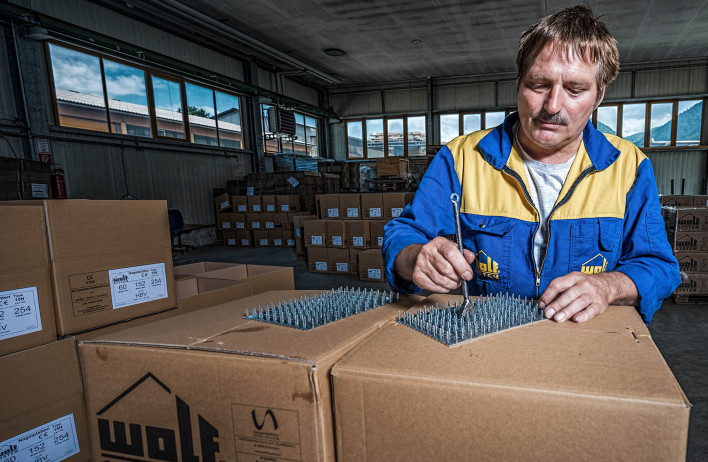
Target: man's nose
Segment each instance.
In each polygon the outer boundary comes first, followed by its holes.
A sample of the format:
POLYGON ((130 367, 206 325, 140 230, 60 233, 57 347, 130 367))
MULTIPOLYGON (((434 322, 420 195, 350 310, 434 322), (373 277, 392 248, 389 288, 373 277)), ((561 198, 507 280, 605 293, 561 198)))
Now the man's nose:
POLYGON ((554 85, 551 88, 546 97, 544 108, 549 114, 555 114, 561 111, 562 105, 562 87, 554 85))

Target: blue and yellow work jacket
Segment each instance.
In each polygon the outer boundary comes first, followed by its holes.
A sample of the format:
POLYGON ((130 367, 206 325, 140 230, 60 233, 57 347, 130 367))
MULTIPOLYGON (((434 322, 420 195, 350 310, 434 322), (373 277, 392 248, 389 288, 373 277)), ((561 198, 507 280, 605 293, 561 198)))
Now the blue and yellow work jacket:
POLYGON ((482 295, 506 292, 537 299, 553 279, 575 271, 591 274, 607 271, 620 271, 633 279, 640 297, 639 311, 645 322, 649 322, 664 298, 668 297, 680 283, 679 268, 668 242, 660 207, 654 173, 649 159, 633 144, 618 137, 599 133, 589 121, 583 132, 583 140, 558 199, 549 217, 549 234, 545 258, 536 265, 533 249, 534 234, 540 225, 539 215, 528 193, 529 186, 522 160, 513 141, 512 127, 519 118, 514 112, 498 127, 458 137, 442 148, 434 158, 420 184, 414 199, 399 217, 386 224, 383 248, 387 280, 395 290, 414 293, 419 288, 398 278, 393 272, 393 262, 400 250, 411 244, 424 244, 435 237, 455 234, 453 207, 450 197, 453 192, 459 195, 463 246, 476 254, 473 280, 468 283, 471 294, 482 295))

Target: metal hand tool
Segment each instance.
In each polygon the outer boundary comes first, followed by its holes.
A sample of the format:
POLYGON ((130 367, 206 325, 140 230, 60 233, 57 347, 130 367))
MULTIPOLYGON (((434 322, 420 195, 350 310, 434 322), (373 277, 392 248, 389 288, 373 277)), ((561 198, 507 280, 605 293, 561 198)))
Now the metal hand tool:
MULTIPOLYGON (((455 224, 456 239, 460 253, 464 256, 460 219, 459 202, 459 196, 454 192, 450 197, 453 205, 455 224)), ((462 316, 467 314, 471 315, 474 314, 475 304, 471 302, 468 291, 467 282, 463 278, 462 285, 464 299, 460 307, 460 315, 462 316)))

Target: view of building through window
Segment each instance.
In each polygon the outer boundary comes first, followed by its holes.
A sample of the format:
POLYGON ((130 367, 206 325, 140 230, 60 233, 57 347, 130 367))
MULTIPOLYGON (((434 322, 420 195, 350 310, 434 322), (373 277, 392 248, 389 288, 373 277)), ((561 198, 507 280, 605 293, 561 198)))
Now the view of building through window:
POLYGON ((271 128, 269 124, 268 113, 268 109, 273 106, 262 103, 261 110, 262 134, 264 141, 264 151, 267 153, 292 153, 311 156, 319 156, 318 152, 319 139, 318 134, 317 119, 297 112, 294 113, 295 119, 296 133, 294 137, 276 133, 271 128))
POLYGON ((426 143, 425 116, 407 116, 388 119, 379 118, 347 121, 346 125, 347 135, 347 158, 380 158, 386 156, 417 156, 426 154, 426 143), (363 147, 362 136, 365 129, 366 133, 366 145, 363 147))

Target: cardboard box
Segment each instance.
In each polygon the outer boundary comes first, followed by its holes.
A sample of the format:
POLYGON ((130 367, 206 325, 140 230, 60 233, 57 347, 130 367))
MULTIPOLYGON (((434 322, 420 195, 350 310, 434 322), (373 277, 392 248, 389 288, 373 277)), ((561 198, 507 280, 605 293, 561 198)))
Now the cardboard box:
POLYGON ((346 248, 346 239, 345 222, 341 220, 322 220, 325 225, 326 246, 329 247, 346 248))
POLYGON ((406 178, 409 171, 409 160, 397 157, 386 157, 377 159, 377 175, 380 177, 390 177, 392 176, 400 178, 406 178))
POLYGON ((309 272, 314 273, 326 273, 330 272, 330 267, 328 263, 328 249, 324 247, 307 247, 307 254, 308 268, 309 272))
POLYGON ((350 274, 359 275, 358 257, 361 250, 354 248, 349 248, 348 250, 349 254, 349 258, 350 274))
POLYGON ((271 213, 274 224, 275 229, 292 229, 292 225, 290 219, 289 214, 284 212, 279 212, 275 213, 271 213))
POLYGON ((705 207, 708 196, 702 195, 660 195, 660 202, 662 206, 671 206, 673 207, 684 206, 693 207, 691 206, 705 207))
POLYGON ((245 213, 250 211, 248 205, 248 196, 243 195, 239 196, 231 196, 232 207, 235 212, 245 213))
POLYGON ((261 212, 269 212, 273 213, 277 211, 276 202, 276 195, 261 195, 261 212))
POLYGON ((226 192, 215 197, 214 196, 214 200, 216 212, 223 212, 231 210, 231 206, 230 197, 226 192))
POLYGON ((178 279, 195 275, 201 273, 218 269, 240 265, 236 263, 226 262, 217 262, 203 261, 194 263, 174 266, 173 269, 175 280, 178 279))
POLYGON ((236 234, 236 230, 223 230, 222 233, 223 245, 229 247, 233 247, 238 246, 238 242, 236 234))
POLYGON ((0 346, 0 356, 56 340, 54 306, 45 220, 43 211, 40 207, 8 205, 0 208, 0 220, 3 224, 0 228, 0 261, 0 346))
POLYGON ((46 220, 49 243, 57 331, 58 335, 66 335, 169 309, 177 305, 174 293, 172 255, 166 201, 132 201, 54 200, 27 202, 37 206, 43 206, 46 220))
POLYGON ((384 220, 371 220, 370 223, 371 245, 372 248, 382 248, 383 245, 384 229, 385 226, 388 221, 384 220))
POLYGON ((383 260, 380 249, 371 249, 367 250, 361 251, 358 256, 359 279, 363 281, 384 281, 385 279, 383 260))
POLYGON ((231 229, 235 227, 233 223, 234 219, 234 214, 230 212, 218 212, 216 215, 216 228, 221 230, 226 229, 231 229))
POLYGON ((304 238, 304 234, 302 229, 305 221, 317 220, 317 217, 313 215, 302 215, 298 216, 292 216, 293 222, 293 228, 295 232, 295 238, 304 238))
MULTIPOLYGON (((237 280, 212 277, 198 277, 195 276, 175 281, 175 287, 177 295, 179 314, 187 313, 212 306, 251 296, 253 292, 251 283, 237 280)), ((244 267, 247 265, 238 265, 244 267)))
POLYGON ((291 229, 287 229, 282 231, 282 237, 283 245, 287 247, 295 247, 295 237, 294 230, 291 229))
MULTIPOLYGON (((337 456, 339 461, 440 460, 581 460, 685 460, 690 405, 634 308, 614 306, 588 323, 542 321, 484 337, 450 348, 401 324, 388 324, 337 363, 332 370, 336 426, 337 456), (549 428, 562 429, 563 437, 549 438, 549 428)), ((459 296, 437 296, 418 305, 435 305, 435 301, 459 300, 459 296)))
POLYGON ((282 247, 286 244, 283 243, 283 231, 281 230, 269 230, 268 233, 268 240, 270 244, 271 245, 277 247, 282 247))
POLYGON ((406 199, 406 193, 386 193, 382 194, 383 216, 387 220, 400 216, 400 215, 407 204, 406 199))
POLYGON ((666 225, 668 229, 673 229, 678 232, 681 231, 703 231, 708 232, 708 208, 684 207, 676 207, 664 209, 665 213, 666 225))
POLYGON ((683 251, 708 252, 708 232, 700 231, 683 231, 667 230, 668 238, 672 246, 675 251, 683 251))
POLYGON ((694 195, 693 198, 693 203, 692 205, 696 207, 707 207, 708 205, 708 195, 694 195))
POLYGON ((249 230, 242 230, 238 229, 236 232, 236 237, 239 246, 244 247, 249 247, 253 246, 253 231, 249 230))
POLYGON ((262 221, 262 214, 259 212, 250 212, 246 214, 246 225, 247 229, 255 230, 260 229, 265 229, 265 225, 262 221))
POLYGON ((302 261, 306 261, 307 259, 307 248, 304 244, 304 240, 301 238, 295 238, 295 244, 296 256, 297 260, 302 261))
POLYGON ((0 357, 0 368, 3 372, 3 379, 0 388, 2 407, 0 414, 0 457, 3 462, 19 461, 51 461, 86 462, 91 461, 91 451, 82 383, 74 339, 71 338, 0 357))
POLYGON ((158 448, 167 453, 186 454, 199 461, 276 460, 335 461, 335 454, 330 375, 332 365, 361 341, 392 320, 400 310, 410 306, 414 299, 403 297, 397 302, 306 331, 243 319, 245 309, 299 298, 314 291, 275 291, 135 328, 81 344, 79 348, 86 385, 88 412, 95 460, 148 459, 148 439, 142 439, 139 444, 101 447, 100 442, 116 441, 115 433, 125 442, 130 431, 152 431, 161 444, 158 448))
POLYGON ((236 266, 210 271, 196 275, 197 277, 223 279, 233 280, 242 283, 250 283, 252 287, 252 294, 257 294, 272 290, 289 290, 294 289, 294 273, 292 267, 273 266, 267 265, 241 264, 236 266))
POLYGON ((348 220, 343 223, 345 223, 346 245, 349 247, 357 248, 361 250, 370 248, 371 241, 370 234, 370 225, 368 220, 348 220))
POLYGON ((304 222, 303 228, 304 238, 304 243, 306 247, 325 247, 326 243, 325 220, 312 220, 304 222))
POLYGON ((256 247, 265 247, 270 245, 269 242, 268 230, 262 229, 264 230, 253 230, 253 242, 256 247))
MULTIPOLYGON (((150 323, 182 314, 183 310, 179 306, 172 309, 158 313, 148 315, 133 319, 122 321, 118 323, 103 327, 79 333, 72 334, 64 338, 69 338, 73 337, 77 343, 81 341, 94 339, 105 335, 139 326, 145 325, 150 323)), ((177 291, 178 284, 176 280, 175 285, 177 291)))
POLYGON ((264 211, 262 207, 261 199, 261 195, 249 195, 248 197, 247 195, 248 212, 260 212, 264 211))
POLYGON ((708 273, 708 252, 680 251, 676 251, 675 256, 678 261, 680 270, 686 272, 694 272, 708 273))
POLYGON ((30 160, 4 157, 0 159, 0 200, 17 200, 52 199, 51 174, 51 165, 49 164, 30 160))
POLYGON ((234 229, 248 229, 247 214, 245 213, 241 213, 237 212, 232 214, 233 224, 234 229))
POLYGON ((275 195, 276 203, 276 207, 277 211, 282 212, 300 212, 300 199, 299 195, 275 195))
POLYGON ((318 195, 317 198, 319 206, 319 214, 320 218, 325 219, 341 219, 340 208, 340 194, 324 194, 322 195, 318 195))
POLYGON ((682 273, 682 280, 680 284, 674 292, 674 294, 687 295, 708 295, 708 273, 682 273))
POLYGON ((327 257, 329 272, 335 274, 352 274, 351 271, 349 250, 345 248, 329 248, 327 251, 328 259, 327 257))
POLYGON ((340 194, 339 198, 340 208, 340 213, 339 215, 341 219, 349 219, 349 220, 362 218, 360 195, 358 194, 340 194))
POLYGON ((261 214, 261 224, 262 228, 270 230, 272 230, 276 228, 275 221, 275 214, 272 212, 265 212, 261 214))
POLYGON ((363 218, 368 219, 383 219, 383 202, 381 193, 366 193, 360 195, 361 205, 363 218))

